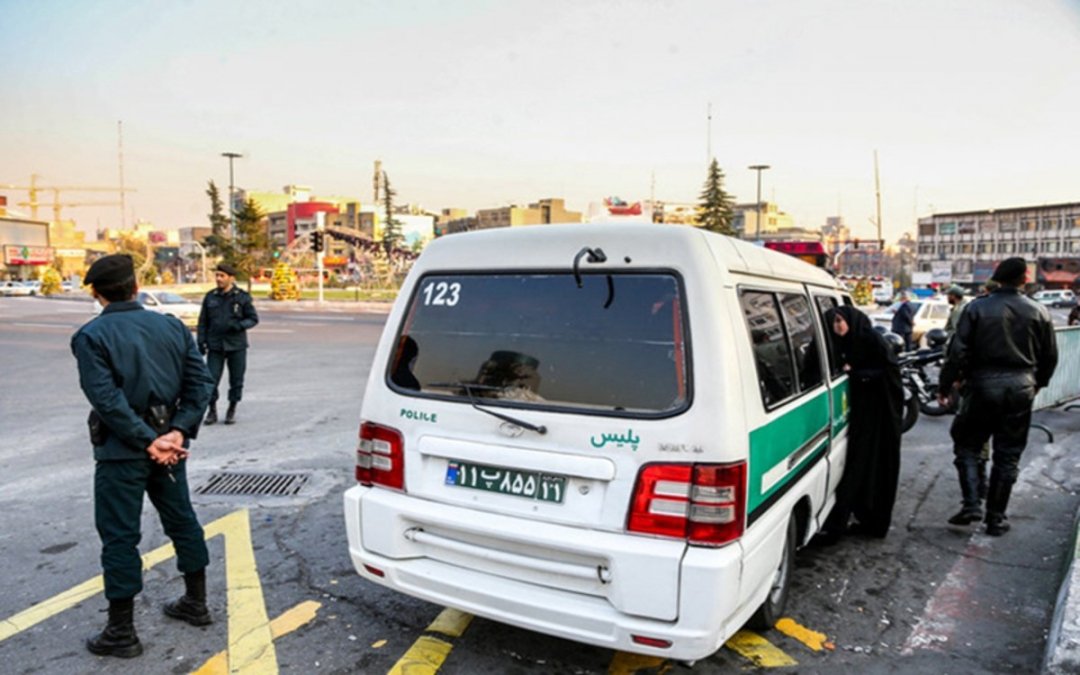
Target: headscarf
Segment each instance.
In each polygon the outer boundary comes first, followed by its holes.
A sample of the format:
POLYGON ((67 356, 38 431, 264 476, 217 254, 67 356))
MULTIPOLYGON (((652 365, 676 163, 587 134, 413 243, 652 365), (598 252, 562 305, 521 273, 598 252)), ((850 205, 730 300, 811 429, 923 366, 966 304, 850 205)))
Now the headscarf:
POLYGON ((825 316, 828 329, 842 361, 850 365, 853 369, 872 368, 882 368, 885 364, 880 361, 884 358, 888 363, 895 363, 897 357, 881 335, 874 328, 868 316, 851 305, 843 305, 827 311, 825 316), (831 326, 836 315, 841 316, 850 328, 845 336, 837 336, 831 326))

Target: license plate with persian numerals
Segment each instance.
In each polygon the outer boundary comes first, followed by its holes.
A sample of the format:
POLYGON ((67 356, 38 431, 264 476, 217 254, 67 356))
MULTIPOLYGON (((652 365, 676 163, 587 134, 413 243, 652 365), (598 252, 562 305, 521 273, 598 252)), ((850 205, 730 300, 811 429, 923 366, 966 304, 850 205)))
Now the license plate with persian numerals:
POLYGON ((450 461, 446 473, 445 484, 449 486, 462 487, 554 503, 563 503, 567 478, 563 476, 455 461, 450 461))

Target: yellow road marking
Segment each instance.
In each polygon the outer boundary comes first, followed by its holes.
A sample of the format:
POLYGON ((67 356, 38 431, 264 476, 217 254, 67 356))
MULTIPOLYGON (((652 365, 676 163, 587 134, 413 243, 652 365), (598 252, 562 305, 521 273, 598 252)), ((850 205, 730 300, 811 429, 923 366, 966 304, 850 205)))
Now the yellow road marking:
MULTIPOLYGON (((608 675, 629 675, 648 668, 659 668, 665 665, 666 659, 660 657, 650 656, 619 651, 615 653, 614 657, 609 665, 608 675)), ((667 669, 657 671, 661 673, 666 672, 667 669)))
POLYGON ((739 631, 726 642, 725 646, 753 662, 758 667, 776 667, 798 665, 796 661, 759 635, 748 631, 739 631))
MULTIPOLYGON (((270 623, 271 632, 274 639, 278 638, 291 632, 313 620, 322 604, 314 601, 305 601, 285 612, 270 623)), ((221 651, 211 657, 191 675, 223 675, 228 673, 228 651, 221 651)))
POLYGON ((821 651, 824 649, 831 649, 834 647, 825 634, 812 630, 800 625, 790 618, 785 617, 781 619, 775 624, 775 628, 782 633, 799 641, 814 651, 821 651))
MULTIPOLYGON (((49 618, 68 609, 104 590, 103 576, 100 575, 58 594, 28 609, 14 615, 0 622, 0 642, 49 618)), ((147 570, 175 555, 171 542, 153 550, 142 556, 144 570, 147 570)))
POLYGON ((230 672, 277 673, 278 668, 272 636, 252 546, 248 510, 241 509, 215 521, 205 528, 206 537, 224 534, 227 586, 228 628, 228 656, 230 672))
POLYGON ((451 644, 442 640, 428 636, 421 636, 388 672, 388 675, 434 675, 445 661, 452 648, 451 644))
MULTIPOLYGON (((229 645, 228 654, 230 672, 277 672, 277 664, 270 624, 267 615, 252 546, 248 511, 241 509, 216 520, 203 527, 206 539, 222 535, 225 541, 229 645)), ((103 577, 99 575, 0 622, 0 642, 73 606, 103 591, 103 577)), ((149 569, 173 557, 175 553, 170 543, 142 555, 144 569, 149 569)))
POLYGON ((445 608, 427 628, 427 632, 433 632, 456 638, 461 636, 467 628, 473 618, 473 615, 450 608, 445 608))

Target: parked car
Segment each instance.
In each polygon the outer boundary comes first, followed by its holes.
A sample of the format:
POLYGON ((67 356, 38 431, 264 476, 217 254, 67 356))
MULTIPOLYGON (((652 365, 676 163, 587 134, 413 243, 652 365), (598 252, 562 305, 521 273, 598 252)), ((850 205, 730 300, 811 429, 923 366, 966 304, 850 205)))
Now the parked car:
POLYGON ((1073 291, 1068 289, 1056 289, 1039 291, 1032 296, 1035 301, 1048 306, 1058 308, 1072 307, 1077 304, 1076 297, 1073 291))
MULTIPOLYGON (((196 328, 201 309, 201 305, 172 292, 160 291, 140 290, 135 299, 147 309, 161 314, 174 316, 179 319, 189 328, 196 328)), ((100 314, 102 308, 100 304, 94 301, 94 315, 100 314)))
MULTIPOLYGON (((920 343, 923 336, 926 332, 934 328, 944 328, 952 308, 945 300, 932 299, 930 300, 914 300, 910 301, 915 313, 912 335, 913 342, 920 343)), ((869 315, 873 323, 890 331, 892 319, 901 303, 897 301, 882 311, 869 315)))
POLYGON ((27 282, 16 280, 0 281, 0 294, 6 297, 15 296, 31 296, 37 294, 37 290, 32 284, 32 282, 27 282))

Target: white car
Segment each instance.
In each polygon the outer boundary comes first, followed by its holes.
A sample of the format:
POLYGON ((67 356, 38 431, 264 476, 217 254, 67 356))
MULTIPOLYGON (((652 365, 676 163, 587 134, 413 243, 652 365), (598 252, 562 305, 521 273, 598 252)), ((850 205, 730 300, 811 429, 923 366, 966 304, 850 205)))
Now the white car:
POLYGON ((1076 298, 1074 292, 1068 289, 1059 289, 1055 290, 1046 290, 1040 291, 1034 294, 1033 299, 1041 304, 1051 307, 1070 307, 1076 305, 1076 298))
POLYGON ((0 282, 0 295, 7 296, 31 296, 37 294, 37 290, 33 284, 35 282, 13 280, 0 282))
MULTIPOLYGON (((947 301, 931 299, 929 300, 911 300, 910 302, 915 312, 913 324, 912 339, 914 343, 918 344, 925 333, 934 328, 944 328, 952 308, 947 301)), ((883 326, 886 330, 890 330, 893 317, 901 303, 897 301, 882 311, 868 315, 875 325, 883 326)))
MULTIPOLYGON (((198 319, 202 306, 172 292, 140 290, 135 299, 147 309, 161 314, 174 316, 179 319, 189 328, 197 328, 198 319)), ((100 304, 94 301, 94 314, 100 314, 102 308, 100 304)))

